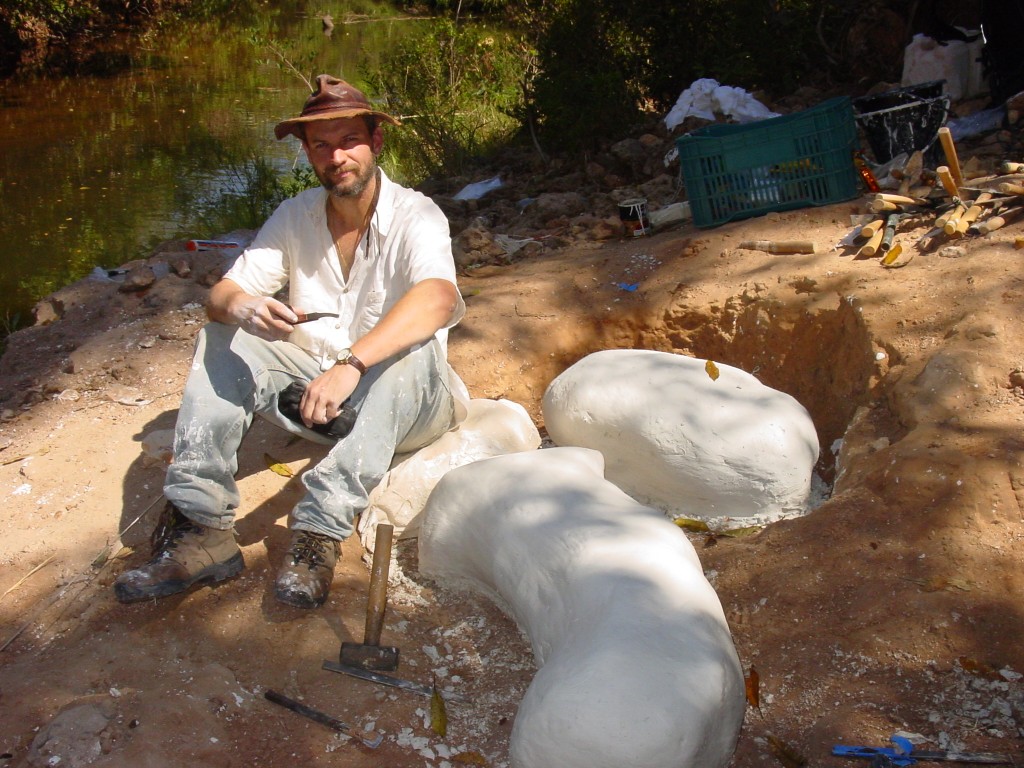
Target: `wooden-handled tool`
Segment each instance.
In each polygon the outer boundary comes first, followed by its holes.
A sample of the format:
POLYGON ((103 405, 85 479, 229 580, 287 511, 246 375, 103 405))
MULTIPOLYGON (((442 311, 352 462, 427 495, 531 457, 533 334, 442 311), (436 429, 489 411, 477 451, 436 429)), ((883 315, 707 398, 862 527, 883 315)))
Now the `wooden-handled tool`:
POLYGON ((815 252, 815 243, 811 241, 776 241, 760 240, 758 241, 742 241, 737 247, 741 249, 757 250, 775 254, 810 254, 815 252))
POLYGON ((949 167, 945 166, 939 166, 936 170, 936 174, 947 193, 952 197, 959 198, 959 189, 955 182, 949 167))
POLYGON ((1003 211, 980 222, 975 227, 971 227, 971 230, 976 230, 978 234, 984 235, 997 230, 1008 224, 1018 220, 1024 216, 1024 206, 1021 206, 1003 211))
POLYGON ((885 220, 880 218, 874 220, 863 226, 860 232, 861 237, 869 239, 873 237, 875 233, 883 229, 885 225, 885 220))
POLYGON ((969 227, 981 214, 983 210, 982 204, 991 199, 991 193, 981 193, 967 210, 960 218, 956 225, 955 231, 946 233, 956 237, 960 237, 967 233, 969 227))
POLYGON ((857 255, 859 257, 867 257, 874 256, 879 250, 884 234, 884 229, 879 229, 869 240, 866 244, 861 247, 857 255))
POLYGON ((393 539, 394 527, 388 524, 378 524, 375 536, 375 543, 371 568, 364 638, 364 643, 343 642, 340 653, 340 660, 342 664, 365 669, 387 671, 397 669, 399 661, 399 650, 395 647, 380 646, 380 641, 387 601, 387 589, 393 539))
POLYGON ((949 128, 945 126, 938 129, 938 136, 944 152, 953 181, 957 189, 961 188, 964 184, 962 172, 954 142, 949 128))

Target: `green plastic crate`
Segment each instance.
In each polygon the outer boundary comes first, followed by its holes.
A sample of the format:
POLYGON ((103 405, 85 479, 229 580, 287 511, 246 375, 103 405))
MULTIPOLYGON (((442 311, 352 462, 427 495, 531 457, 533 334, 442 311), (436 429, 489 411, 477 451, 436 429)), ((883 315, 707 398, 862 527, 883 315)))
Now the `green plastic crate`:
POLYGON ((857 145, 857 131, 850 97, 837 97, 800 112, 746 124, 713 124, 677 139, 682 178, 686 186, 696 227, 707 227, 771 212, 839 202, 857 197, 859 186, 852 155, 857 145))

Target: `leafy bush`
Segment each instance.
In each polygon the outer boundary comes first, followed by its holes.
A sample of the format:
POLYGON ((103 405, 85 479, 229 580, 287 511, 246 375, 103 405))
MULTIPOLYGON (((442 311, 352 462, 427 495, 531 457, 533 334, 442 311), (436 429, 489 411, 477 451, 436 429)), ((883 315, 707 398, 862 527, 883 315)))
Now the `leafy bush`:
POLYGON ((508 140, 520 127, 513 115, 522 111, 522 92, 519 84, 523 61, 518 51, 503 34, 476 27, 470 29, 446 20, 424 25, 422 33, 401 42, 381 54, 379 64, 368 77, 374 91, 387 97, 389 111, 403 121, 403 128, 389 133, 387 150, 395 156, 388 160, 390 167, 399 167, 407 180, 418 180, 428 176, 458 174, 465 170, 469 162, 508 140))
POLYGON ((538 72, 531 93, 544 141, 559 148, 586 150, 623 136, 643 110, 667 111, 684 88, 700 77, 712 77, 725 84, 782 93, 819 73, 812 60, 824 60, 816 33, 817 18, 834 0, 644 0, 522 0, 512 5, 513 17, 521 28, 531 30, 538 53, 538 72))

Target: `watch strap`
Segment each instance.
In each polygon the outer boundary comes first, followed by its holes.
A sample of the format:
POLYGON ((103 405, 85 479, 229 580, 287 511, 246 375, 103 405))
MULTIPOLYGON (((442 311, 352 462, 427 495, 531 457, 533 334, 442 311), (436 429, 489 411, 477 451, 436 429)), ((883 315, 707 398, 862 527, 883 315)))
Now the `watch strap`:
POLYGON ((348 351, 347 355, 339 360, 340 363, 350 365, 356 369, 361 375, 365 375, 367 371, 366 365, 350 351, 348 351))

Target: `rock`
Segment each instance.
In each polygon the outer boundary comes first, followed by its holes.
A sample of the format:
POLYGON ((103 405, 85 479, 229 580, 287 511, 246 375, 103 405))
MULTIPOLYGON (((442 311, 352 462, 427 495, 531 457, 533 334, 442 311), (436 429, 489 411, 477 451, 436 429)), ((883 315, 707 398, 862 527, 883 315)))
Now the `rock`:
POLYGON ((602 218, 592 222, 588 229, 587 234, 588 239, 598 241, 608 240, 623 236, 624 230, 623 223, 617 218, 602 218))
POLYGON ((64 302, 52 296, 51 296, 40 301, 34 306, 33 311, 36 325, 46 325, 62 318, 64 314, 65 308, 64 302))
POLYGON ((508 263, 508 257, 507 252, 488 229, 484 221, 480 218, 476 219, 454 239, 452 244, 456 265, 459 269, 465 269, 472 265, 477 264, 508 263))
POLYGON ((119 285, 118 290, 125 293, 142 291, 151 287, 156 281, 156 275, 152 267, 145 265, 142 265, 131 268, 125 276, 124 281, 119 285))
POLYGON ((639 187, 642 196, 651 201, 661 204, 669 202, 676 196, 677 178, 669 174, 661 173, 639 187))
POLYGON ((587 177, 596 180, 601 180, 606 174, 606 169, 601 164, 591 161, 586 164, 585 170, 587 177))
POLYGON ((643 165, 647 154, 643 144, 637 139, 627 138, 613 144, 610 148, 611 154, 619 160, 631 167, 638 167, 643 165))
POLYGON ((106 731, 114 715, 114 708, 108 701, 75 703, 61 711, 58 715, 39 731, 31 745, 26 762, 34 768, 51 768, 56 765, 62 768, 81 768, 90 764, 102 755, 106 731))
POLYGON ((538 196, 535 202, 537 209, 545 215, 568 218, 579 214, 587 210, 587 201, 579 192, 563 192, 561 193, 545 193, 538 196))
POLYGON ((156 465, 162 464, 169 465, 173 457, 173 444, 175 431, 171 429, 152 430, 144 436, 141 441, 143 453, 156 465))
POLYGON ((191 262, 186 257, 177 257, 168 262, 171 271, 176 275, 183 278, 187 277, 191 274, 192 268, 191 262))

